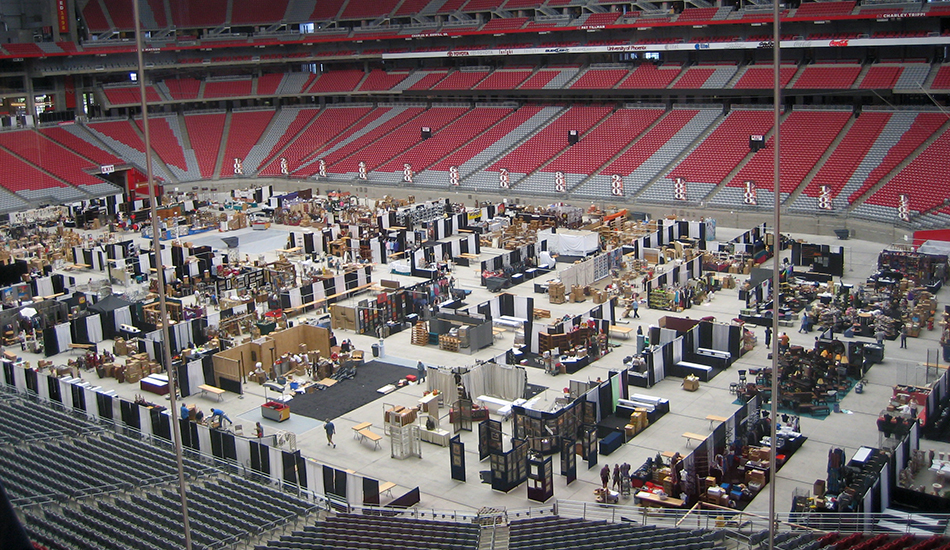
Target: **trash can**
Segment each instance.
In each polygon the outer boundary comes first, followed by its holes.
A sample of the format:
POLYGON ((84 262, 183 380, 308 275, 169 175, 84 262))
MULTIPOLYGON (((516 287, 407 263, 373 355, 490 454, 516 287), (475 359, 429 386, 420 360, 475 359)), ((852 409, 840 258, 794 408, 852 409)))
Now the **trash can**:
POLYGON ((377 357, 377 359, 380 355, 379 345, 377 344, 372 344, 371 348, 373 357, 377 357))

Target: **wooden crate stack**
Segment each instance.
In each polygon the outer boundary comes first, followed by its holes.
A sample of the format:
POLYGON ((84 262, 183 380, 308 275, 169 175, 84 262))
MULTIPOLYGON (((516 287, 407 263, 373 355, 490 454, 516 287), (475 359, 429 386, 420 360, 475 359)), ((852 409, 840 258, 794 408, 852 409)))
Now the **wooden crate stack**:
POLYGON ((426 321, 418 321, 413 327, 411 338, 411 343, 414 345, 418 345, 423 346, 428 345, 429 335, 426 321))

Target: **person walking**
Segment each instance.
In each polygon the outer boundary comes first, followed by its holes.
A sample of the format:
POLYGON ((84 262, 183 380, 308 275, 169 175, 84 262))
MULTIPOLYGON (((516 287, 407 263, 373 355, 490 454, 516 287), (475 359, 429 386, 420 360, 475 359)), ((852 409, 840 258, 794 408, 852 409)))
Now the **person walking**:
POLYGON ((600 473, 603 489, 607 490, 609 482, 611 472, 609 464, 605 464, 600 473))
POLYGON ((325 428, 327 440, 328 442, 328 446, 336 447, 336 445, 333 441, 333 437, 335 433, 335 427, 332 420, 328 419, 325 424, 324 428, 325 428))
POLYGON ((640 318, 638 311, 639 307, 639 300, 635 298, 632 304, 633 310, 633 314, 634 314, 633 318, 640 318))
POLYGON ((766 326, 765 333, 765 344, 766 348, 770 348, 771 344, 772 336, 772 329, 770 326, 766 326))
POLYGON ((621 488, 621 474, 620 465, 619 463, 614 466, 613 471, 612 486, 615 490, 619 491, 621 488))
POLYGON ((256 422, 256 437, 259 439, 263 438, 264 434, 264 430, 260 422, 256 422))
POLYGON ((908 331, 906 325, 902 327, 900 335, 900 347, 906 349, 907 347, 906 343, 907 339, 908 331))
POLYGON ((417 361, 417 382, 421 383, 426 380, 426 367, 422 361, 417 361))

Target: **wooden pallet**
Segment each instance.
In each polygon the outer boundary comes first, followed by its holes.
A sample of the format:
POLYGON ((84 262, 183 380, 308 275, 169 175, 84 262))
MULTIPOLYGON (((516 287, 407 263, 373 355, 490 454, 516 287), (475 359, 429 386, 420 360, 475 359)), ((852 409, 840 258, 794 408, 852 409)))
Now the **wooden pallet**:
POLYGON ((428 345, 429 335, 426 321, 419 321, 413 326, 411 338, 411 343, 414 345, 418 345, 423 346, 428 345))
POLYGON ((533 315, 534 319, 550 318, 551 314, 550 310, 543 309, 537 308, 533 308, 533 315))
POLYGON ((445 334, 439 336, 439 345, 440 349, 447 351, 455 352, 459 351, 460 342, 460 338, 452 336, 445 334))

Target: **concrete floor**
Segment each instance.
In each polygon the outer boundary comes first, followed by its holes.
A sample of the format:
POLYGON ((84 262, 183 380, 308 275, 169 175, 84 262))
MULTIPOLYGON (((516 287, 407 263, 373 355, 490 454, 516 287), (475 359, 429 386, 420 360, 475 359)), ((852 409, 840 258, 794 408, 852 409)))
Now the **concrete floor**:
MULTIPOLYGON (((369 420, 382 433, 383 403, 411 406, 422 396, 423 386, 409 385, 334 420, 337 430, 337 448, 327 447, 321 422, 299 417, 278 426, 282 429, 293 426, 303 455, 319 462, 398 484, 395 495, 418 485, 422 492, 421 508, 473 511, 485 506, 519 509, 531 506, 524 484, 504 495, 479 482, 479 471, 489 469, 489 464, 477 461, 477 432, 461 432, 466 449, 467 483, 451 480, 448 449, 422 442, 422 458, 399 460, 390 458, 388 436, 379 451, 352 438, 350 426, 369 420)), ((789 512, 794 489, 809 490, 816 479, 826 479, 826 459, 831 447, 842 447, 850 457, 860 446, 879 446, 875 420, 887 403, 894 383, 924 384, 928 377, 923 365, 929 351, 939 350, 939 328, 910 341, 909 349, 900 349, 897 341, 887 343, 884 363, 871 368, 864 394, 849 393, 840 403, 842 413, 833 413, 823 420, 802 418, 801 430, 809 439, 777 475, 776 512, 789 512)), ((681 379, 669 378, 649 389, 635 391, 670 399, 671 412, 609 456, 600 456, 598 466, 588 471, 578 461, 578 479, 567 487, 555 456, 555 498, 593 502, 593 489, 598 486, 601 465, 628 462, 635 468, 660 451, 690 452, 682 432, 710 433, 706 415, 730 416, 737 408, 727 387, 737 380, 737 370, 771 365, 763 344, 764 328, 759 328, 759 346, 694 393, 681 390, 681 379)), ((512 345, 514 332, 507 332, 490 347, 469 356, 410 344, 410 331, 403 331, 385 340, 386 360, 412 366, 418 359, 432 365, 458 366, 497 356, 512 345)), ((548 387, 543 399, 555 399, 571 379, 590 381, 622 368, 622 358, 635 353, 635 340, 621 341, 618 349, 574 375, 549 376, 539 369, 527 368, 528 382, 548 387)), ((791 237, 847 248, 844 283, 861 283, 874 269, 881 244, 855 240, 839 241, 832 237, 801 235, 791 237)), ((216 405, 253 427, 256 407, 265 400, 263 387, 247 383, 243 397, 228 393, 220 404, 212 397, 190 396, 184 400, 206 411, 216 405)), ((687 311, 690 317, 713 316, 722 322, 729 322, 742 306, 735 289, 718 292, 713 302, 687 311)), ((508 291, 515 294, 535 296, 537 307, 551 310, 553 318, 588 311, 594 303, 549 305, 546 296, 533 294, 533 280, 508 291)), ((478 284, 476 268, 456 267, 455 276, 461 287, 473 290, 467 302, 474 305, 490 298, 491 294, 478 284)), ((137 385, 119 384, 112 378, 93 381, 113 389, 129 400, 141 393, 137 385)), ((376 339, 336 330, 337 338, 350 338, 358 349, 369 351, 376 339)), ((670 312, 640 308, 640 322, 645 328, 670 312)), ((797 327, 787 330, 792 343, 811 347, 816 334, 797 334, 797 327)), ((767 489, 750 504, 748 511, 765 512, 769 509, 767 489)), ((397 279, 405 283, 417 282, 416 278, 391 275, 382 267, 373 272, 374 279, 397 279)), ((727 240, 747 229, 718 228, 718 239, 727 240)), ((947 445, 922 442, 921 447, 949 450, 947 445)), ((56 363, 65 363, 68 353, 51 358, 56 363)), ((98 275, 80 271, 78 281, 98 275)), ((276 258, 276 251, 262 252, 269 259, 276 258)), ((511 422, 504 422, 504 431, 510 435, 511 422)), ((262 421, 268 432, 275 425, 262 421)), ((37 356, 22 354, 35 363, 37 356)), ((945 290, 937 298, 943 302, 945 290)))

